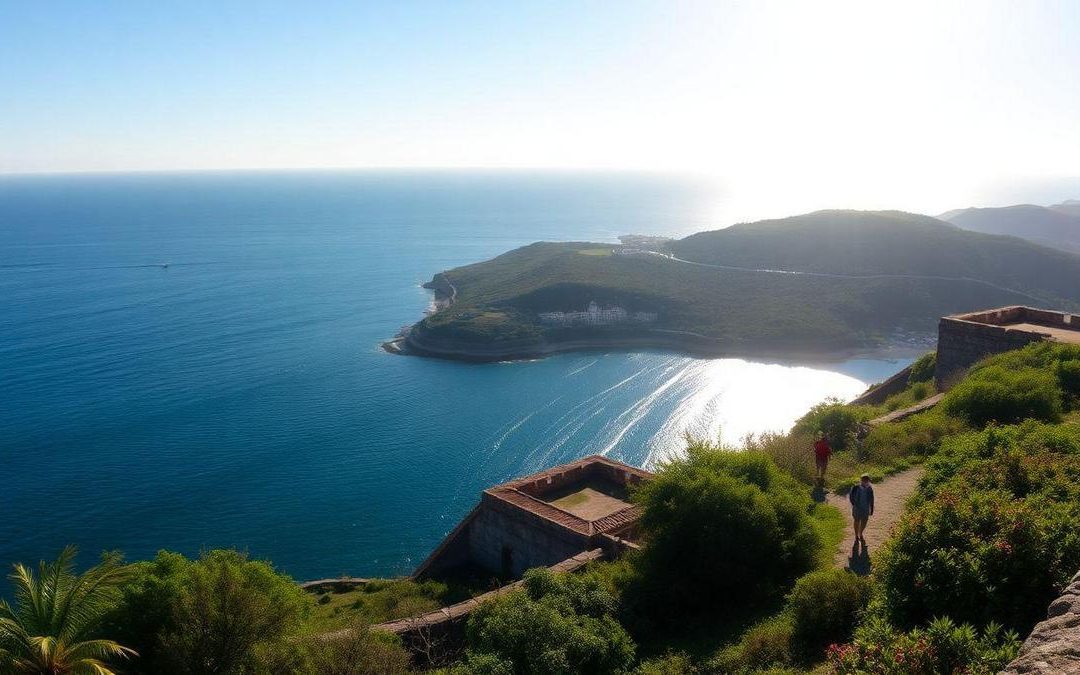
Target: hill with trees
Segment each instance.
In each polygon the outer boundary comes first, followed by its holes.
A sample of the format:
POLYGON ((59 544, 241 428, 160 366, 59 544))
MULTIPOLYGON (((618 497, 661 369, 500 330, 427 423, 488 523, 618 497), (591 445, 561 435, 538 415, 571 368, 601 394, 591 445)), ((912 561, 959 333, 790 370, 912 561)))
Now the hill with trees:
POLYGON ((995 208, 972 208, 953 210, 939 216, 942 220, 947 221, 967 230, 986 233, 1016 236, 1044 245, 1080 253, 1080 201, 1068 200, 1050 207, 1026 204, 995 208))
POLYGON ((710 355, 823 355, 874 348, 893 341, 899 333, 931 334, 939 316, 977 308, 1014 304, 1037 304, 1072 309, 1080 302, 1080 257, 1015 238, 972 233, 930 217, 894 211, 822 211, 795 217, 744 224, 656 243, 652 250, 630 246, 582 242, 530 244, 487 261, 439 273, 427 286, 435 289, 442 307, 414 326, 402 342, 407 350, 432 355, 480 360, 530 357, 582 348, 663 347, 710 355), (595 315, 587 314, 590 303, 595 303, 595 315))

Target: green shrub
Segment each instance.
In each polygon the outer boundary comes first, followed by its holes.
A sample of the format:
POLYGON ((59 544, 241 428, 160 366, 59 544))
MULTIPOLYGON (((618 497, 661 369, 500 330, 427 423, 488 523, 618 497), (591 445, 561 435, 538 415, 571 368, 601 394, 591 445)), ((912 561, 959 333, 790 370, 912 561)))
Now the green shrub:
POLYGON ((813 661, 817 660, 828 645, 849 640, 861 613, 869 601, 871 585, 869 580, 842 569, 831 569, 813 572, 799 579, 788 598, 788 607, 793 623, 793 643, 799 651, 813 661))
POLYGON ((760 622, 744 632, 738 642, 725 648, 708 661, 706 668, 707 672, 724 673, 756 673, 766 669, 787 666, 793 664, 792 641, 794 627, 791 615, 785 612, 760 622))
POLYGON ((1072 398, 1080 397, 1080 359, 1062 361, 1057 364, 1057 376, 1059 384, 1065 393, 1072 398))
POLYGON ((633 671, 634 675, 692 675, 699 672, 690 656, 682 652, 669 652, 663 656, 650 659, 642 662, 633 671))
POLYGON ((1080 431, 1071 426, 1052 427, 1031 422, 1018 427, 994 428, 949 439, 938 456, 931 461, 915 501, 901 520, 876 567, 889 617, 900 626, 913 626, 943 614, 979 626, 995 621, 1023 633, 1045 615, 1045 608, 1080 565, 1080 431))
POLYGON ((135 670, 151 673, 241 672, 258 669, 264 655, 278 647, 299 630, 312 605, 311 596, 304 592, 287 576, 277 573, 269 563, 249 560, 245 554, 231 550, 212 550, 194 561, 176 553, 160 552, 154 560, 132 565, 132 578, 122 589, 122 599, 108 620, 139 650, 140 658, 133 663, 135 670))
POLYGON ((627 593, 640 595, 650 617, 685 619, 685 613, 715 610, 715 598, 723 597, 733 604, 780 597, 794 580, 814 567, 823 542, 808 514, 812 505, 807 489, 781 471, 767 456, 756 452, 732 452, 707 443, 692 442, 684 457, 662 465, 654 479, 642 485, 633 498, 644 508, 640 525, 646 545, 636 560, 637 576, 627 593))
POLYGON ((853 444, 860 424, 866 421, 870 416, 869 410, 858 406, 850 406, 835 398, 831 398, 816 405, 796 422, 792 430, 792 434, 815 436, 819 433, 824 433, 834 450, 840 451, 844 450, 853 444))
POLYGON ((942 439, 965 430, 964 423, 937 410, 931 410, 913 416, 896 423, 878 425, 870 431, 863 443, 863 451, 866 460, 878 464, 887 464, 909 456, 926 457, 936 452, 942 439))
POLYGON ((410 672, 410 656, 403 646, 399 637, 389 633, 371 631, 369 625, 357 624, 330 636, 318 634, 295 640, 275 650, 267 660, 264 672, 275 673, 289 673, 295 675, 404 675, 410 672))
POLYGON ((930 382, 934 378, 936 366, 936 350, 925 354, 918 358, 911 364, 909 373, 908 382, 910 384, 930 382))
POLYGON ((807 434, 765 432, 758 434, 749 434, 742 440, 743 450, 760 452, 768 455, 781 470, 805 484, 811 484, 815 476, 812 450, 814 441, 813 437, 807 434))
POLYGON ((474 670, 483 665, 483 672, 498 672, 506 665, 512 666, 514 673, 539 674, 590 672, 597 673, 623 672, 634 661, 635 645, 624 629, 612 616, 618 600, 594 575, 579 576, 553 573, 544 568, 527 571, 522 588, 485 603, 472 614, 467 625, 467 666, 474 670))
POLYGON ((942 403, 945 412, 978 427, 991 422, 1006 424, 1019 422, 1030 418, 1045 421, 1058 421, 1062 412, 1062 393, 1055 374, 1032 367, 1011 369, 1004 365, 986 365, 974 371, 947 394, 942 403))
POLYGON ((965 673, 971 675, 991 675, 1000 671, 1019 652, 1020 642, 1015 633, 1005 632, 996 624, 989 625, 980 633, 969 625, 956 625, 949 617, 934 620, 927 628, 901 633, 884 621, 877 618, 858 628, 853 643, 829 647, 828 656, 829 672, 839 675, 863 675, 867 673, 878 675, 938 675, 944 673, 965 673))

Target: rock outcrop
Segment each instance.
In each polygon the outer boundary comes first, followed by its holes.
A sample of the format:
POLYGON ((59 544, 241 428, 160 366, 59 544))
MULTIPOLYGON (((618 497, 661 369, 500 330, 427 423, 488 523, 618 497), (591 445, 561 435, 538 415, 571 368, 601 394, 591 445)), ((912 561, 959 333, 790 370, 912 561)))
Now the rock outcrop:
POLYGON ((1023 645, 1017 658, 1008 665, 1002 673, 1006 675, 1036 674, 1043 675, 1067 673, 1080 673, 1080 572, 1073 578, 1060 597, 1051 603, 1046 620, 1037 624, 1023 645))

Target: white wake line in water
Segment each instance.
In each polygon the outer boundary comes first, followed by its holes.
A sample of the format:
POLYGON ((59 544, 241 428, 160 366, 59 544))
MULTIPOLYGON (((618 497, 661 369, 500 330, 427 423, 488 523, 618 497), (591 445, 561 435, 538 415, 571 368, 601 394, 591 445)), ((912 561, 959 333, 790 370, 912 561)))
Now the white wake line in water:
POLYGON ((622 429, 618 431, 610 443, 600 451, 600 455, 607 456, 611 451, 628 432, 632 428, 650 411, 653 403, 666 391, 678 382, 693 368, 694 364, 686 365, 657 389, 641 399, 617 417, 612 423, 617 425, 621 419, 629 414, 633 416, 622 429))
POLYGON ((654 367, 645 367, 617 383, 586 399, 573 406, 553 422, 551 426, 554 427, 583 407, 625 385, 636 378, 646 373, 650 373, 659 370, 670 363, 666 362, 654 367))
POLYGON ((569 377, 577 374, 597 364, 600 359, 596 359, 589 363, 566 374, 565 377, 569 377))
POLYGON ((548 449, 540 459, 537 465, 541 466, 545 465, 549 458, 555 453, 572 438, 591 420, 602 413, 606 410, 606 406, 602 405, 590 414, 578 419, 576 425, 572 421, 563 426, 559 431, 560 432, 571 426, 574 426, 569 432, 559 437, 556 443, 548 449))
MULTIPOLYGON (((716 420, 719 416, 719 400, 727 388, 713 383, 707 383, 696 389, 692 388, 690 392, 680 400, 671 414, 660 426, 648 443, 648 449, 643 464, 644 468, 651 468, 661 461, 672 457, 681 451, 684 433, 695 433, 694 427, 698 427, 697 431, 704 435, 704 427, 708 427, 711 420, 716 420)), ((703 369, 694 375, 700 377, 705 374, 703 369)))
POLYGON ((593 395, 573 406, 549 425, 547 435, 558 440, 553 445, 546 447, 538 446, 524 458, 524 463, 535 469, 540 467, 559 449, 584 427, 590 420, 603 412, 607 406, 607 401, 616 390, 624 386, 637 377, 663 370, 669 371, 679 359, 674 357, 652 367, 644 367, 621 381, 593 395), (599 406, 589 414, 587 407, 595 402, 599 402, 599 406), (584 414, 577 414, 580 409, 584 414))

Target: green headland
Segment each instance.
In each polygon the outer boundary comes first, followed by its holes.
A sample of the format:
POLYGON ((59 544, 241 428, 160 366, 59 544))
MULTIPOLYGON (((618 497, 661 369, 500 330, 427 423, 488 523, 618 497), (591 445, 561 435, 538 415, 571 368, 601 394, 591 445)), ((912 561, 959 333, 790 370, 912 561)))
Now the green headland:
POLYGON ((441 272, 425 285, 436 292, 436 309, 387 346, 390 350, 468 360, 531 358, 561 351, 658 347, 703 355, 839 357, 932 336, 938 317, 976 307, 1029 304, 1075 309, 1080 301, 1080 257, 1013 237, 970 232, 928 216, 892 211, 829 211, 738 225, 674 240, 651 237, 625 237, 620 245, 591 242, 538 242, 503 254, 490 260, 441 272))

